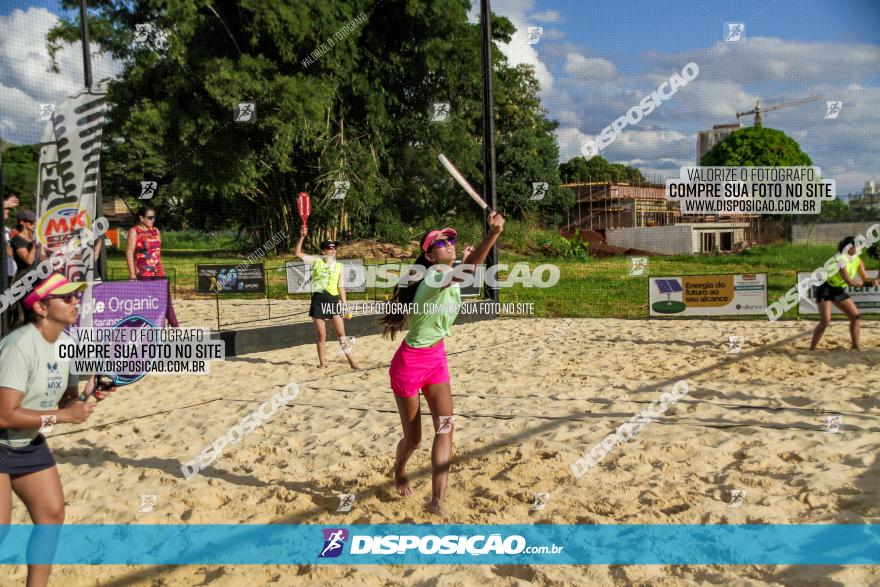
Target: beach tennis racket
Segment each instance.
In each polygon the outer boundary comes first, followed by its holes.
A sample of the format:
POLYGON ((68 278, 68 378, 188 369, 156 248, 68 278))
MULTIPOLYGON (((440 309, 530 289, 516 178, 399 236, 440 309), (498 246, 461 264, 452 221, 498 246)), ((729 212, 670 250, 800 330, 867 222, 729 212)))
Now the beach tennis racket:
MULTIPOLYGON (((84 401, 90 397, 95 395, 96 391, 103 391, 113 387, 120 387, 131 384, 141 379, 146 376, 147 371, 130 373, 122 372, 103 373, 90 376, 83 394, 80 398, 84 401)), ((143 316, 137 315, 129 315, 116 323, 113 328, 142 328, 158 329, 157 325, 149 319, 143 316)))
POLYGON ((304 228, 307 228, 307 221, 311 211, 311 203, 309 194, 305 192, 300 192, 297 197, 297 208, 304 228))
POLYGON ((441 163, 455 180, 482 209, 487 211, 490 213, 494 212, 479 194, 470 184, 457 168, 441 153, 437 156, 441 163))
POLYGON ((91 397, 96 396, 96 393, 100 391, 106 391, 114 387, 118 387, 128 383, 116 383, 112 377, 105 375, 92 375, 87 382, 84 390, 79 399, 82 401, 86 401, 91 397))

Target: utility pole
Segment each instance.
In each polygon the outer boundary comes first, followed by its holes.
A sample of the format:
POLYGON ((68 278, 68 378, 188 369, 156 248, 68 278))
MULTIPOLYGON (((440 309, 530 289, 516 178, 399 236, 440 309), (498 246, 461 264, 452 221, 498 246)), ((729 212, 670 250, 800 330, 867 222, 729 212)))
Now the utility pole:
MULTIPOLYGON (((7 284, 12 276, 8 275, 6 248, 8 244, 6 239, 5 220, 5 189, 3 169, 3 151, 4 143, 0 138, 0 201, 3 205, 3 230, 0 230, 0 251, 2 251, 2 263, 0 263, 0 282, 2 290, 6 290, 7 284)), ((4 337, 8 332, 8 312, 4 310, 0 316, 0 337, 4 337)))
MULTIPOLYGON (((93 87, 93 77, 90 48, 90 38, 87 17, 87 11, 86 0, 80 0, 80 23, 81 41, 83 52, 83 64, 85 87, 90 94, 93 87)), ((103 281, 106 275, 106 259, 105 248, 102 243, 99 255, 94 260, 93 274, 100 277, 103 281)), ((100 167, 99 168, 97 186, 95 197, 95 219, 103 216, 103 196, 101 188, 100 167)), ((103 234, 100 238, 104 238, 103 234)))
MULTIPOLYGON (((497 211, 497 199, 495 182, 496 176, 495 159, 493 89, 492 84, 493 69, 492 64, 492 53, 493 45, 491 31, 491 12, 489 0, 481 0, 482 56, 483 82, 483 131, 484 137, 483 144, 484 200, 489 203, 491 209, 497 211)), ((487 267, 492 267, 498 263, 498 247, 496 242, 485 259, 487 267)), ((497 302, 499 298, 498 288, 487 284, 485 290, 488 298, 497 302)), ((488 218, 485 217, 484 234, 489 232, 488 218)))
POLYGON ((86 90, 91 91, 93 83, 93 79, 90 52, 90 41, 87 18, 86 0, 80 0, 80 27, 83 56, 84 71, 86 90))

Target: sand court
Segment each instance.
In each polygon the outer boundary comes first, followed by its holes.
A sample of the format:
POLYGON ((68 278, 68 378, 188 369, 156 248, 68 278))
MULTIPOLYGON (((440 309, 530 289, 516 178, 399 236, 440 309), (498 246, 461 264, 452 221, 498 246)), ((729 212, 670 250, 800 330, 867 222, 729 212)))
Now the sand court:
MULTIPOLYGON (((817 352, 807 352, 812 322, 766 322, 504 319, 458 326, 447 341, 456 421, 447 503, 452 522, 474 524, 769 524, 876 523, 880 517, 880 472, 875 462, 880 436, 874 375, 880 354, 880 335, 870 322, 864 327, 862 353, 849 352, 846 324, 834 322, 817 352), (602 460, 576 480, 569 466, 682 379, 689 391, 627 442, 615 445, 602 460), (740 352, 729 353, 728 335, 744 336, 740 352), (548 493, 543 508, 535 509, 535 495, 548 493)), ((48 440, 60 465, 67 501, 67 523, 322 524, 439 523, 423 509, 430 496, 430 449, 433 433, 426 402, 422 402, 423 444, 408 464, 414 495, 398 498, 390 472, 401 427, 388 381, 387 367, 399 342, 359 336, 354 351, 363 370, 352 372, 334 344, 328 344, 329 369, 319 375, 313 345, 236 357, 213 365, 210 377, 154 375, 123 389, 83 426, 57 427, 48 440), (186 481, 180 468, 291 381, 300 386, 297 398, 186 481), (342 493, 356 496, 350 512, 337 512, 342 493)), ((527 566, 522 568, 491 566, 405 567, 407 582, 443 578, 443 583, 653 585, 722 583, 759 584, 872 584, 880 582, 880 571, 873 567, 691 566, 527 566)), ((331 584, 353 572, 351 566, 251 567, 193 565, 185 567, 56 567, 52 581, 74 585, 331 584)), ((368 585, 400 584, 401 569, 366 565, 354 571, 368 585)), ((29 523, 24 508, 16 502, 13 523, 29 523)), ((4 567, 3 572, 21 581, 25 569, 4 567)))

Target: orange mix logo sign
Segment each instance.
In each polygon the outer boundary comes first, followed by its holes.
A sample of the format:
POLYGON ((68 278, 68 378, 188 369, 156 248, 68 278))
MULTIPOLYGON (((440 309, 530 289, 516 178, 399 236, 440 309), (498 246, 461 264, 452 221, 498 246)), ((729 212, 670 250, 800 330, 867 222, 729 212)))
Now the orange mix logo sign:
POLYGON ((73 238, 79 230, 91 227, 91 218, 86 210, 67 204, 63 204, 50 209, 40 217, 37 227, 37 232, 40 241, 50 247, 63 246, 73 238))

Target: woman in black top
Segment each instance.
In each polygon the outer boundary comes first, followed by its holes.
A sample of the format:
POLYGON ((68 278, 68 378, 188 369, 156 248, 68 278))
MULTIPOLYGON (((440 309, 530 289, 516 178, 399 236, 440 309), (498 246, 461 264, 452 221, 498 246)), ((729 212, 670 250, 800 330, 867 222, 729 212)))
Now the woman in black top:
POLYGON ((18 212, 17 219, 18 234, 10 240, 10 245, 13 250, 16 268, 19 273, 30 270, 38 265, 44 259, 49 257, 52 252, 35 240, 34 233, 36 218, 34 212, 27 209, 23 209, 18 212))

